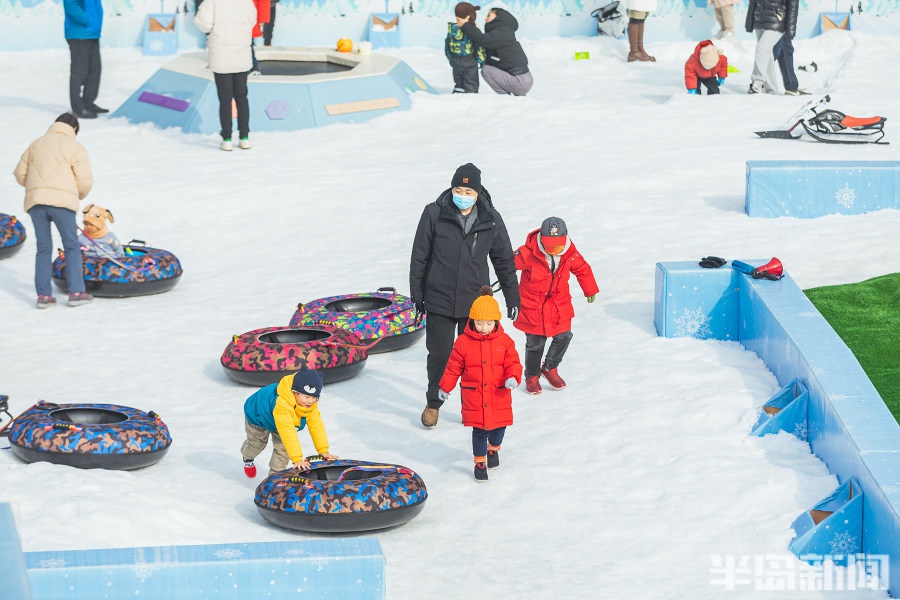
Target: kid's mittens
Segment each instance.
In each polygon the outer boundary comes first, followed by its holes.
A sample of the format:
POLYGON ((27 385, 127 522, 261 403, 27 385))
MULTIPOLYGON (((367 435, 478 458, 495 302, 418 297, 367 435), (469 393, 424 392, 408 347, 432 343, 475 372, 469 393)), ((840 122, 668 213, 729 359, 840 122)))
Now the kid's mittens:
POLYGON ((725 265, 728 261, 719 257, 715 256, 708 256, 703 258, 699 262, 699 266, 706 268, 719 268, 725 265))
POLYGON ((596 297, 596 295, 592 295, 587 297, 587 301, 588 303, 592 303, 595 301, 596 297))
POLYGON ((445 402, 450 398, 450 393, 439 389, 438 393, 438 397, 440 401, 445 402))
POLYGON ((505 385, 506 388, 511 390, 516 388, 517 386, 518 388, 518 383, 515 378, 511 377, 506 380, 505 385))

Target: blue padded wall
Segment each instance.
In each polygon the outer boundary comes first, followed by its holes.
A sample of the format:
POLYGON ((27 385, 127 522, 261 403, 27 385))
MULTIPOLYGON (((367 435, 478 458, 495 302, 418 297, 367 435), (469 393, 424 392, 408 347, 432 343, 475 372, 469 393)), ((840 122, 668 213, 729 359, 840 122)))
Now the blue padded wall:
POLYGON ((9 503, 0 503, 0 598, 7 600, 31 600, 32 596, 30 590, 24 556, 21 549, 13 514, 9 503))
POLYGON ((802 161, 775 160, 771 161, 746 161, 746 174, 745 212, 752 217, 776 217, 787 216, 810 218, 830 214, 860 214, 881 209, 900 208, 900 161, 802 161))
POLYGON ((34 600, 91 600, 133 598, 144 600, 245 600, 249 598, 256 600, 300 597, 357 600, 381 600, 385 597, 384 576, 385 559, 378 541, 373 538, 354 538, 262 543, 249 543, 154 547, 24 553, 34 600))
POLYGON ((729 266, 713 269, 700 267, 698 262, 658 262, 656 266, 655 301, 655 323, 658 334, 663 337, 692 337, 700 339, 714 339, 738 341, 738 273, 729 266))

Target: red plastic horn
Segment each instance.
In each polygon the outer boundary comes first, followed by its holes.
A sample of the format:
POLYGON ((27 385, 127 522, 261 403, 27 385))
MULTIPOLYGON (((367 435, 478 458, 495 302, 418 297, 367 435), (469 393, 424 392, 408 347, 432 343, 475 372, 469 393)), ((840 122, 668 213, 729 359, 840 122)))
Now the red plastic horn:
POLYGON ((769 262, 762 266, 755 268, 751 271, 751 276, 755 279, 764 279, 777 280, 783 277, 783 266, 781 262, 778 258, 773 257, 769 262))

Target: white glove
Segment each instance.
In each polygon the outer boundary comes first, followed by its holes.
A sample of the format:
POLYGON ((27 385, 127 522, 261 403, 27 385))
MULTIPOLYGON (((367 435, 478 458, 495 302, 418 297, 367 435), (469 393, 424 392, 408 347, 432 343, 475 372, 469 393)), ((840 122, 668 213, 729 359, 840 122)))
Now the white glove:
POLYGON ((506 380, 505 385, 506 388, 511 390, 517 388, 518 384, 515 378, 511 377, 506 380))
POLYGON ((450 397, 450 393, 439 389, 438 393, 438 397, 442 402, 446 402, 450 397))

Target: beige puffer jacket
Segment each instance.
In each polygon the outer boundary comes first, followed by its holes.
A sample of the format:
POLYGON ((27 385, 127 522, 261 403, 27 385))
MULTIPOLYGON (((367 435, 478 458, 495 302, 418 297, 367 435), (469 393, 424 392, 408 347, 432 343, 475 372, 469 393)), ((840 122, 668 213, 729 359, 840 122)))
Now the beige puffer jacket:
POLYGON ((250 71, 252 64, 251 52, 252 32, 257 20, 257 12, 253 0, 204 0, 200 6, 194 19, 194 24, 200 31, 208 34, 207 43, 209 70, 218 74, 241 73, 250 71))
POLYGON ((86 197, 93 184, 92 172, 86 149, 76 140, 75 131, 70 125, 56 121, 48 130, 47 134, 34 141, 23 154, 14 172, 17 182, 26 188, 24 207, 26 212, 36 205, 46 205, 66 208, 77 212, 80 200, 86 197))

